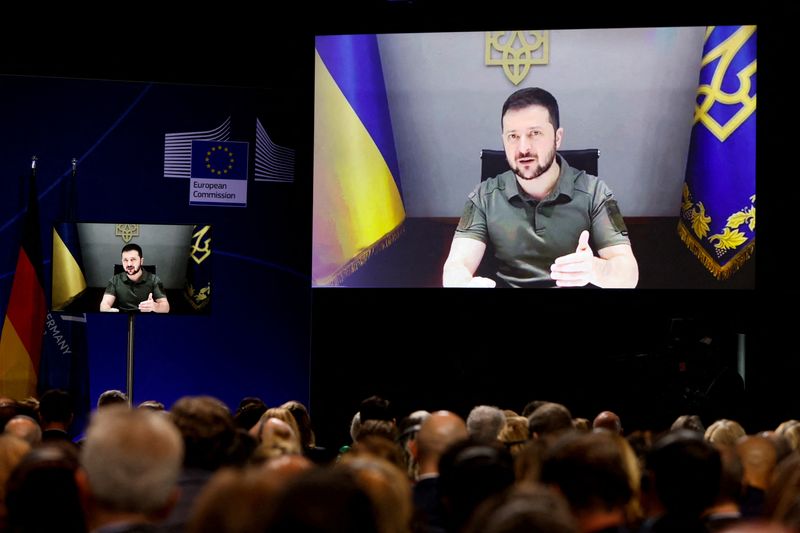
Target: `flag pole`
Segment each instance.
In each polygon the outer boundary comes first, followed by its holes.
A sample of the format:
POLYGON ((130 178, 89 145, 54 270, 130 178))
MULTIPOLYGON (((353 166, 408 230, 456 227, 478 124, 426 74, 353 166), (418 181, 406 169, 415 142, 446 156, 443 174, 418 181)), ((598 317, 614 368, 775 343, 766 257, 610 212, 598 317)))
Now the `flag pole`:
POLYGON ((737 333, 737 369, 739 374, 742 378, 743 383, 746 389, 746 335, 742 333, 737 333))
POLYGON ((134 368, 134 337, 135 313, 131 311, 128 315, 128 331, 127 354, 127 379, 126 383, 128 403, 132 408, 133 405, 133 390, 134 368))
POLYGON ((77 168, 77 159, 73 157, 71 161, 72 168, 67 199, 68 202, 66 208, 66 221, 71 223, 75 221, 75 207, 74 209, 75 201, 75 184, 77 168))

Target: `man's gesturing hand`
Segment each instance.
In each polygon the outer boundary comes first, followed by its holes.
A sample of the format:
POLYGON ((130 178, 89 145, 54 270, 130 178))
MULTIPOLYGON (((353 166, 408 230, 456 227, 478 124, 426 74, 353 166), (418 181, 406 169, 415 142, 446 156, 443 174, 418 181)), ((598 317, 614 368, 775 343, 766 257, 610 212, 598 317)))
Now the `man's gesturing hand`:
POLYGON ((484 288, 493 288, 496 286, 496 282, 490 278, 482 277, 473 277, 466 285, 467 287, 484 288))
POLYGON ((589 232, 584 230, 580 235, 578 244, 575 253, 570 254, 557 258, 551 266, 551 278, 556 280, 556 285, 568 287, 583 286, 594 281, 594 272, 595 258, 589 244, 589 232))
POLYGON ((142 312, 153 312, 155 309, 155 304, 152 293, 150 293, 147 300, 144 301, 139 304, 139 310, 142 312))

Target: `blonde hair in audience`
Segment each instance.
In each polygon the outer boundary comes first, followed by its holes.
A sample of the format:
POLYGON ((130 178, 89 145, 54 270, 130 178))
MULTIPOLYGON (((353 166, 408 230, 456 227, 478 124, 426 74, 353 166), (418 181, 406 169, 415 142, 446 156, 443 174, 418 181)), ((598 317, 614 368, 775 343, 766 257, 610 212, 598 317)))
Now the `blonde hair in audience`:
POLYGON ((529 433, 527 417, 516 416, 506 417, 506 424, 500 432, 498 439, 506 445, 513 457, 516 457, 520 451, 528 441, 529 433))
POLYGON ((261 441, 253 455, 253 459, 256 463, 267 459, 279 457, 283 455, 300 454, 302 451, 300 440, 289 424, 275 417, 271 417, 259 424, 261 441))
POLYGON ((706 430, 704 436, 705 440, 713 444, 731 446, 735 446, 739 439, 747 434, 742 426, 736 421, 725 419, 720 419, 711 424, 706 430))
POLYGON ((254 427, 256 430, 256 436, 259 440, 263 439, 262 434, 265 422, 270 418, 276 418, 288 424, 294 434, 299 442, 300 436, 300 430, 294 417, 288 409, 281 407, 268 408, 264 413, 263 413, 258 422, 254 427))
POLYGON ((792 450, 796 450, 800 449, 800 421, 792 419, 784 422, 779 425, 776 430, 775 433, 787 439, 792 450))

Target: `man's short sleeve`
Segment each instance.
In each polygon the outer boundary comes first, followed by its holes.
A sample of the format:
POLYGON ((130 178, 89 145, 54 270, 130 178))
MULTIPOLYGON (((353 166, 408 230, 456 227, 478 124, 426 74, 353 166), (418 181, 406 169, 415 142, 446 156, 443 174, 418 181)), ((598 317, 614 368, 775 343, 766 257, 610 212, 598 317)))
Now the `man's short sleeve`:
POLYGON ((592 220, 592 240, 598 250, 611 246, 630 243, 628 236, 628 231, 616 200, 611 190, 602 180, 599 180, 593 197, 592 220))
POLYGON ((166 294, 164 290, 163 284, 159 277, 153 274, 154 279, 153 282, 153 297, 155 301, 162 298, 166 298, 166 294))
POLYGON ((116 277, 112 277, 109 281, 105 289, 104 293, 107 294, 116 296, 117 292, 116 287, 116 277))
POLYGON ((477 191, 473 191, 469 196, 466 202, 464 209, 455 232, 455 237, 469 238, 483 242, 488 242, 488 236, 485 213, 476 203, 478 195, 477 191))

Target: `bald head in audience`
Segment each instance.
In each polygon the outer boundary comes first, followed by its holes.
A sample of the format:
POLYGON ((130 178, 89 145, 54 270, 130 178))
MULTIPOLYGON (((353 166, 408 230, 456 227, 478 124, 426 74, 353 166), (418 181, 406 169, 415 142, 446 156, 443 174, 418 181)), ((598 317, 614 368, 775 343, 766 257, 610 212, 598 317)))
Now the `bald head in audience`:
POLYGON ((26 441, 29 445, 34 446, 42 442, 42 431, 38 422, 29 416, 23 415, 17 415, 7 422, 4 433, 13 435, 21 439, 26 441))
POLYGON ((744 472, 743 479, 743 484, 764 490, 769 486, 770 481, 770 477, 776 464, 776 452, 775 447, 769 439, 761 436, 747 436, 739 440, 736 448, 740 458, 744 472))
POLYGON ((593 421, 592 426, 593 429, 605 429, 617 434, 622 434, 623 432, 621 421, 618 415, 610 411, 603 411, 597 415, 593 421))
POLYGON ((468 432, 464 420, 454 413, 447 411, 438 411, 431 414, 421 425, 413 451, 419 464, 419 475, 438 473, 438 467, 439 459, 449 446, 468 437, 468 432))

